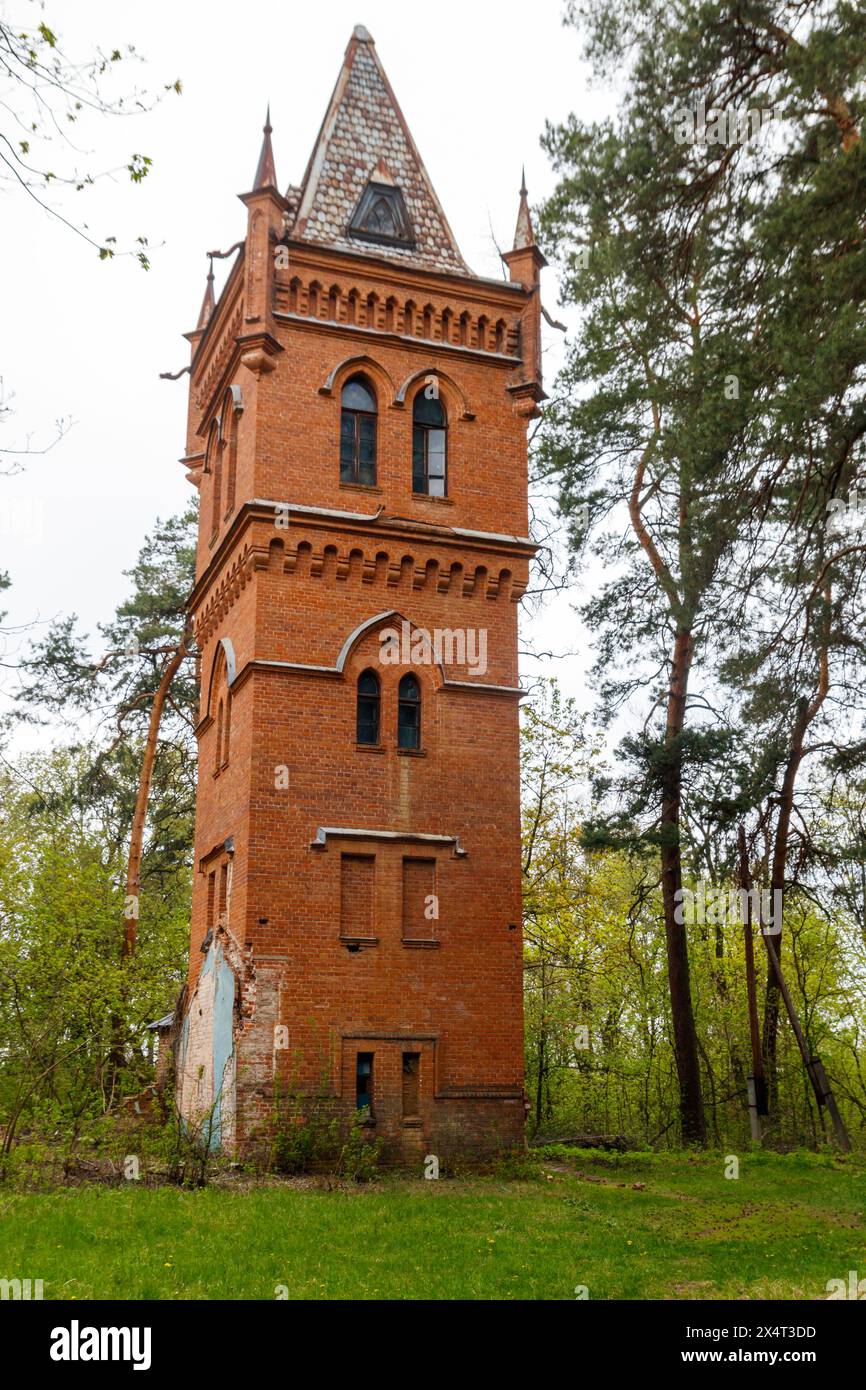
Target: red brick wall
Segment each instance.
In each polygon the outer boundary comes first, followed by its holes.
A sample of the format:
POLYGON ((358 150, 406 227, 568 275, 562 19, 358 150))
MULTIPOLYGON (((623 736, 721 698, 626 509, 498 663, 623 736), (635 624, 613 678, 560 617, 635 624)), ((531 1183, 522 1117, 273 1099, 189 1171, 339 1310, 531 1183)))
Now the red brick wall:
POLYGON ((527 534, 526 425, 507 388, 520 378, 517 324, 528 298, 522 289, 419 272, 306 248, 267 287, 274 313, 251 325, 244 317, 242 268, 233 275, 193 361, 188 456, 200 451, 227 385, 239 384, 236 507, 210 540, 212 474, 201 477, 202 522, 193 610, 203 658, 196 838, 197 873, 192 908, 190 985, 193 992, 203 956, 208 867, 231 861, 231 892, 226 926, 246 961, 236 1033, 238 1141, 247 1142, 267 1119, 275 1075, 326 1093, 345 1115, 354 1109, 356 1053, 374 1053, 374 1128, 393 1153, 415 1163, 425 1154, 482 1153, 521 1142, 523 1067, 519 826, 518 705, 513 692, 458 686, 517 686, 517 600, 525 585, 530 547, 505 540, 454 536, 451 526, 521 538, 527 534), (376 489, 340 486, 338 451, 340 407, 341 361, 363 355, 378 396, 378 473, 376 489), (396 610, 382 626, 485 632, 487 670, 381 664, 379 629, 367 629, 336 670, 346 638, 373 616, 396 610), (449 499, 415 498, 411 486, 412 389, 399 400, 402 385, 417 372, 436 374, 449 422, 449 499), (343 854, 373 856, 370 926, 341 941, 341 895, 353 873, 340 868, 343 854), (234 651, 229 764, 214 775, 217 706, 210 675, 223 637, 234 651), (438 916, 404 930, 404 858, 433 859, 438 916), (371 665, 382 679, 381 742, 375 750, 355 745, 356 677, 371 665), (420 679, 423 735, 418 753, 396 748, 397 685, 408 668, 420 679), (388 298, 433 306, 436 341, 408 340, 401 308, 388 332, 383 308, 388 298), (313 279, 341 286, 337 322, 309 318, 305 287, 313 279), (406 1124, 402 1114, 402 1052, 420 1053, 419 1117, 406 1124), (286 530, 253 499, 351 512, 347 520, 294 513, 286 530), (439 841, 329 837, 314 846, 320 826, 444 837, 439 841), (380 296, 373 324, 347 323, 348 288, 380 296), (460 313, 490 320, 489 347, 459 343, 460 313), (295 316, 287 309, 292 276, 297 278, 295 316), (271 335, 254 353, 242 338, 271 335), (288 1048, 275 1043, 275 1024, 287 1029, 288 1048), (495 353, 496 321, 508 323, 495 353), (286 663, 326 669, 301 672, 286 663))

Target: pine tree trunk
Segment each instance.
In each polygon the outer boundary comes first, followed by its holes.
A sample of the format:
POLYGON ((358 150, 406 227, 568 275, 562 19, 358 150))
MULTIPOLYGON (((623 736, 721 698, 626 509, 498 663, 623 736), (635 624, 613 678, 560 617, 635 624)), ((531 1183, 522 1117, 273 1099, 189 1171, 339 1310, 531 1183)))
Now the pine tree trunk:
POLYGON ((682 867, 680 833, 682 778, 682 753, 679 741, 684 727, 686 695, 693 648, 691 632, 679 630, 676 636, 670 671, 665 744, 667 755, 663 773, 661 822, 664 838, 661 850, 662 887, 667 950, 668 971, 676 1063, 679 1086, 682 1135, 684 1143, 705 1144, 707 1135, 702 1100, 697 1038, 691 997, 687 942, 685 922, 677 922, 677 908, 682 902, 682 867))
MULTIPOLYGON (((809 706, 805 698, 800 701, 791 745, 783 779, 774 841, 771 877, 771 911, 774 915, 779 903, 778 922, 774 917, 772 925, 780 930, 772 937, 780 965, 782 957, 782 927, 787 858, 796 779, 803 756, 804 740, 809 721, 809 706)), ((777 1049, 780 1005, 780 992, 772 966, 768 961, 763 1028, 763 1050, 770 1108, 775 1111, 778 1101, 777 1049)))
MULTIPOLYGON (((158 736, 163 711, 172 682, 188 652, 189 631, 186 630, 176 651, 171 657, 161 676, 152 704, 133 817, 127 866, 124 913, 124 929, 121 956, 122 964, 133 956, 136 948, 143 842, 158 736)), ((109 1070, 112 1095, 124 1060, 125 1044, 123 1018, 116 1013, 112 1020, 112 1046, 109 1070)), ((122 989, 125 996, 127 986, 123 985, 122 989)))
POLYGON ((158 737, 162 715, 169 689, 180 666, 188 653, 187 642, 186 632, 176 651, 163 671, 152 705, 131 830, 125 893, 125 924, 121 959, 126 959, 135 953, 144 833, 158 737))

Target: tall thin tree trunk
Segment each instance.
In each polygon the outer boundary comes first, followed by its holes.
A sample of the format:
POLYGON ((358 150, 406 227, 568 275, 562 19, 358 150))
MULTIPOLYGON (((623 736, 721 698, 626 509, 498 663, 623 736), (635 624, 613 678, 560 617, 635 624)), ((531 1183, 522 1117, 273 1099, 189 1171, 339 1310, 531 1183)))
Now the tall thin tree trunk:
MULTIPOLYGON (((782 931, 787 862, 796 780, 803 758, 807 731, 819 712, 829 690, 829 671, 828 638, 820 651, 819 687, 810 703, 805 696, 799 701, 779 801, 779 809, 774 840, 771 880, 771 907, 774 931, 772 938, 780 966, 782 961, 782 931)), ((770 1109, 776 1110, 778 1098, 777 1048, 780 999, 779 987, 770 962, 768 968, 763 1029, 763 1045, 770 1109)), ((828 583, 822 594, 825 606, 825 628, 828 629, 832 592, 828 583)))
POLYGON ((698 1048, 692 1003, 685 921, 677 922, 677 907, 682 917, 682 865, 680 831, 682 780, 682 751, 680 741, 684 726, 687 688, 693 651, 693 640, 690 632, 680 628, 676 635, 671 664, 667 711, 661 818, 663 837, 661 852, 662 889, 666 937, 668 971, 677 1074, 679 1083, 682 1136, 685 1143, 706 1143, 706 1125, 702 1100, 698 1048))
MULTIPOLYGON (((804 697, 799 704, 791 745, 782 784, 774 841, 770 888, 774 931, 773 938, 778 958, 781 964, 783 911, 787 858, 796 779, 803 756, 803 748, 808 718, 808 702, 804 697), (775 916, 777 902, 779 906, 778 921, 775 916)), ((768 961, 763 1027, 763 1049, 770 1107, 775 1112, 778 1100, 777 1048, 780 1005, 780 992, 774 971, 768 961)), ((766 930, 766 923, 761 922, 761 930, 766 930)))
MULTIPOLYGON (((172 682, 188 652, 189 630, 187 627, 176 651, 171 656, 161 676, 152 704, 131 829, 126 879, 124 910, 124 929, 121 953, 121 963, 130 959, 136 951, 143 842, 159 729, 166 701, 172 682)), ((123 1020, 119 1013, 112 1018, 112 1045, 109 1072, 112 1093, 123 1065, 125 1048, 123 1020)), ((122 985, 124 997, 127 989, 122 985)))
POLYGON ((188 635, 186 631, 176 651, 171 657, 163 672, 153 699, 131 830, 126 881, 124 914, 125 920, 122 953, 122 959, 126 960, 135 953, 141 879, 141 866, 144 832, 160 724, 167 696, 175 676, 188 652, 188 635))

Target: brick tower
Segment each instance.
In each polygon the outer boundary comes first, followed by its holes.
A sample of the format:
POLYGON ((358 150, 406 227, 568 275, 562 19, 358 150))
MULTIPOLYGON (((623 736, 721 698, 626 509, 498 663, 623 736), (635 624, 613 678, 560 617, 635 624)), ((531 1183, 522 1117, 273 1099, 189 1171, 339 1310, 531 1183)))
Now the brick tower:
POLYGON ((521 1143, 524 1122, 518 732, 517 608, 528 574, 526 427, 541 399, 539 281, 542 264, 523 187, 508 281, 479 278, 463 261, 368 33, 357 27, 301 185, 278 191, 269 120, 247 209, 247 231, 218 303, 210 279, 191 348, 186 468, 202 499, 192 612, 202 674, 190 968, 178 1052, 179 1103, 187 1117, 210 1115, 213 1144, 245 1149, 272 1124, 276 1090, 348 1118, 357 1109, 393 1159, 488 1153, 521 1143))

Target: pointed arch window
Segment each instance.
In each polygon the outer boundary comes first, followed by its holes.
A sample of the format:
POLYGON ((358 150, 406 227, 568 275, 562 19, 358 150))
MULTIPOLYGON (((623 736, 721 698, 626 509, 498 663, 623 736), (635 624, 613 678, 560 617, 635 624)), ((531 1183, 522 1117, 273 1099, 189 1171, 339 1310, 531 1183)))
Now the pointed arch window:
POLYGON ((219 531, 222 482, 222 448, 218 421, 214 420, 210 427, 206 450, 205 467, 204 471, 212 476, 211 491, 211 527, 210 538, 212 542, 219 531))
POLYGON ((414 675, 408 674, 400 680, 398 692, 398 748, 403 749, 420 749, 421 715, 421 694, 419 681, 414 675))
POLYGON ((447 496, 447 417, 441 400, 437 396, 429 397, 429 385, 416 395, 413 407, 413 493, 442 497, 447 496))
POLYGON ((226 466, 223 472, 226 493, 225 506, 225 520, 231 515, 235 508, 236 494, 238 435, 238 413, 242 407, 240 403, 240 387, 234 386, 228 389, 224 396, 219 428, 220 432, 221 449, 225 451, 226 466))
POLYGON ((380 728, 381 689, 379 678, 373 670, 367 669, 358 678, 357 695, 356 738, 358 743, 369 746, 375 746, 379 744, 380 728))
POLYGON ((230 735, 232 708, 232 697, 228 682, 228 671, 224 648, 220 646, 216 656, 212 675, 211 694, 211 702, 216 701, 216 712, 214 717, 215 733, 213 772, 215 777, 228 766, 230 751, 230 735))
POLYGON ((377 425, 377 406, 374 391, 366 377, 356 375, 348 380, 342 389, 341 404, 340 461, 340 482, 374 487, 376 483, 377 425))
POLYGON ((216 731, 215 756, 214 772, 218 773, 222 765, 222 751, 224 719, 224 702, 221 697, 218 704, 216 731))

